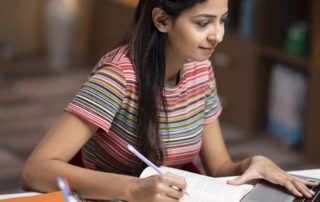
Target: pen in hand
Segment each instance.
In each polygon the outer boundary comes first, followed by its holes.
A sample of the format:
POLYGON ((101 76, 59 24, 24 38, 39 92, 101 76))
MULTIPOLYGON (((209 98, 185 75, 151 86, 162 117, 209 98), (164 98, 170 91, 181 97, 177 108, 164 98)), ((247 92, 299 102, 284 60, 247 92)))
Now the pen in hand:
POLYGON ((63 194, 64 198, 66 201, 67 202, 77 202, 77 200, 72 196, 70 188, 67 182, 65 181, 60 177, 57 178, 57 183, 63 194))
MULTIPOLYGON (((164 174, 162 170, 158 167, 145 157, 132 146, 133 145, 127 144, 127 146, 128 150, 129 150, 141 160, 156 171, 158 174, 162 175, 164 174)), ((189 195, 185 189, 182 190, 184 194, 189 195)))

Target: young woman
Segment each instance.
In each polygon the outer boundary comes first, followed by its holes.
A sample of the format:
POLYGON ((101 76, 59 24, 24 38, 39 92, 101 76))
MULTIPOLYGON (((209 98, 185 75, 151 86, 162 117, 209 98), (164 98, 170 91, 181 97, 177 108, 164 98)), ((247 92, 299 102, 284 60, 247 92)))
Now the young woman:
POLYGON ((55 177, 60 176, 67 179, 75 191, 85 198, 96 199, 120 199, 128 201, 178 201, 184 194, 176 188, 184 189, 187 185, 183 178, 172 174, 159 175, 141 179, 137 177, 145 165, 126 149, 126 145, 130 143, 157 165, 180 167, 192 161, 199 153, 207 174, 213 176, 242 175, 228 183, 238 185, 253 179, 262 178, 287 187, 294 195, 311 197, 312 193, 307 187, 310 183, 289 175, 278 167, 270 160, 262 156, 255 156, 239 162, 233 162, 228 155, 220 130, 218 118, 221 108, 217 93, 212 67, 208 59, 222 40, 224 35, 224 23, 228 15, 227 0, 140 0, 135 14, 134 29, 127 44, 112 51, 103 57, 77 95, 68 105, 63 115, 47 133, 26 162, 21 178, 23 189, 45 192, 56 190, 55 177), (84 168, 78 167, 67 163, 81 148, 84 168))

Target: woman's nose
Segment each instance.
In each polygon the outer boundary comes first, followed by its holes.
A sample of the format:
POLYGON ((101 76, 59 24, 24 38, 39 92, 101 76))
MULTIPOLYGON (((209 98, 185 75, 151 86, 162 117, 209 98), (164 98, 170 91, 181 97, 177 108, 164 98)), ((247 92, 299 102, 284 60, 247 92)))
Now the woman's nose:
POLYGON ((222 25, 218 25, 220 26, 215 26, 212 30, 208 36, 208 40, 212 43, 219 43, 223 40, 224 32, 224 26, 222 25))

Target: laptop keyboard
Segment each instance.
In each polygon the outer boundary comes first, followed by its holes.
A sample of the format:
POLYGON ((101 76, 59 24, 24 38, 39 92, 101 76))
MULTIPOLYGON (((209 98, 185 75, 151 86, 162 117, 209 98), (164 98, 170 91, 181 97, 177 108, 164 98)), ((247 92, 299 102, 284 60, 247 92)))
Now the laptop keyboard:
POLYGON ((320 184, 318 185, 313 187, 312 189, 315 193, 314 197, 309 199, 306 199, 306 198, 301 201, 304 202, 320 202, 320 184))

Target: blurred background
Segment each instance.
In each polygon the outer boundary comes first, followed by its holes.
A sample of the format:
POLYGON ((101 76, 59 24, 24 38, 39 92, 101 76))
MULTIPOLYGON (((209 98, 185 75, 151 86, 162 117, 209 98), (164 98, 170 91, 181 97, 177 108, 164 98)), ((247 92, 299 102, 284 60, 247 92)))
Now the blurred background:
MULTIPOLYGON (((231 155, 234 160, 239 160, 249 156, 259 154, 266 155, 286 170, 312 169, 320 167, 320 42, 320 0, 229 0, 229 20, 226 25, 226 37, 212 58, 219 93, 224 109, 220 119, 224 136, 231 155)), ((129 29, 137 0, 1 0, 0 7, 0 194, 23 192, 19 186, 19 176, 24 162, 40 139, 54 122, 62 113, 66 105, 77 92, 100 57, 120 44, 129 29)))

